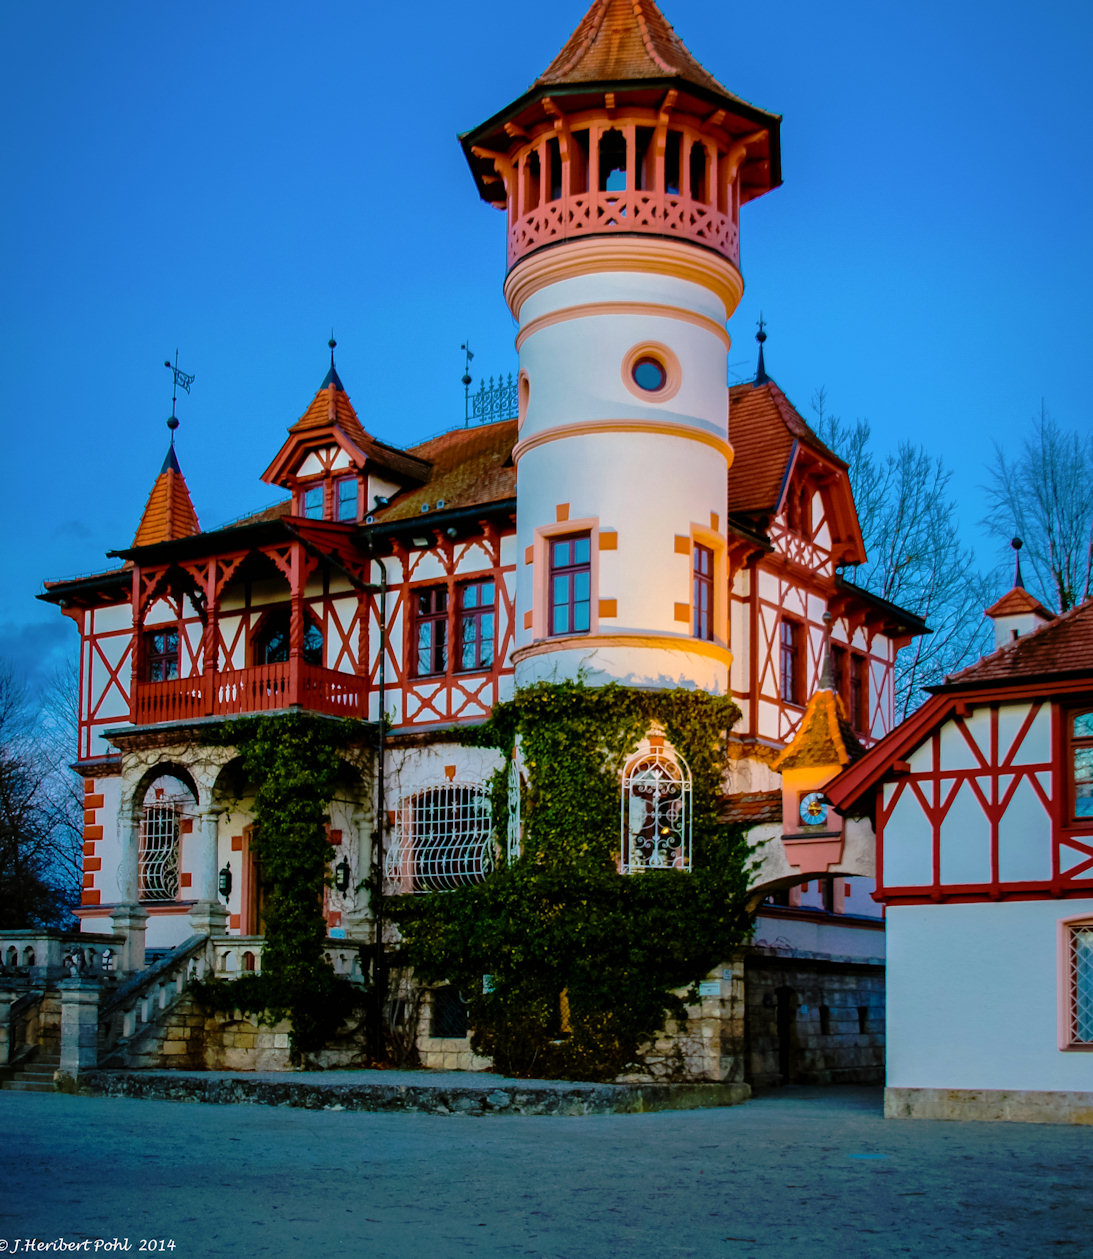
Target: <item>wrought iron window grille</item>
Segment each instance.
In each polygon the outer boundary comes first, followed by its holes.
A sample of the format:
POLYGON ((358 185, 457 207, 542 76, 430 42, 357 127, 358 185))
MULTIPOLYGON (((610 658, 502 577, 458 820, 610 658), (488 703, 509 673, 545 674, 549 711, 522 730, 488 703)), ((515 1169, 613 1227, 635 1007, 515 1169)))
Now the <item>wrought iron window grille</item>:
POLYGON ((173 901, 177 899, 179 886, 179 858, 180 816, 178 807, 172 803, 153 803, 145 806, 141 822, 138 864, 138 885, 140 899, 155 902, 173 901))
POLYGON ((487 789, 481 784, 448 782, 424 790, 404 801, 399 809, 396 831, 385 858, 385 876, 387 894, 411 894, 451 890, 483 881, 492 870, 495 862, 491 804, 487 789))
POLYGON ((661 869, 691 870, 692 793, 691 775, 685 763, 672 749, 662 746, 650 746, 633 756, 624 768, 621 795, 621 839, 620 872, 630 874, 661 869))

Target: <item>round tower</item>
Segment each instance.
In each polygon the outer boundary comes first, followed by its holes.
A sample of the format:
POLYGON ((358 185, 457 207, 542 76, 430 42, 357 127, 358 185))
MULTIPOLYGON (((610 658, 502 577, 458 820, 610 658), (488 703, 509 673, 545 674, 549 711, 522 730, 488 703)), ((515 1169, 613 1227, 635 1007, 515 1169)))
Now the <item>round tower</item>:
POLYGON ((739 205, 779 184, 778 118, 729 94, 687 51, 651 0, 596 0, 560 54, 526 94, 462 139, 483 199, 506 210, 508 235, 507 301, 519 324, 519 431, 516 445, 518 554, 516 678, 518 685, 584 675, 589 681, 727 690, 729 663, 726 556, 727 472, 733 456, 729 441, 726 324, 743 291, 739 257, 739 205))

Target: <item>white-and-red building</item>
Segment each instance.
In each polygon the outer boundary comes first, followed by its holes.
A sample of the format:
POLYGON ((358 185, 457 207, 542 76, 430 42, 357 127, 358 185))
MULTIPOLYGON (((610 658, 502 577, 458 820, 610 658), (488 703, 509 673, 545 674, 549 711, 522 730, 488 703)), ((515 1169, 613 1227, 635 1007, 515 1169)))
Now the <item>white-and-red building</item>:
POLYGON ((1093 1122, 1093 735, 1093 601, 1055 618, 1018 585, 988 611, 996 626, 996 651, 948 679, 921 708, 826 787, 827 795, 845 815, 871 817, 876 827, 878 899, 886 906, 888 1023, 886 1113, 895 1116, 1093 1122))
MULTIPOLYGON (((797 798, 785 805, 779 761, 820 685, 826 646, 845 727, 866 748, 892 730, 894 655, 923 623, 843 579, 839 568, 865 559, 845 463, 819 440, 762 367, 752 383, 727 386, 728 323, 744 288, 739 266, 741 206, 780 184, 779 118, 732 95, 692 58, 650 0, 596 0, 560 54, 526 93, 462 139, 480 195, 504 212, 509 246, 504 294, 518 325, 516 403, 511 418, 449 431, 406 450, 365 431, 334 366, 282 441, 262 478, 285 493, 280 506, 215 531, 202 531, 172 446, 134 537, 108 573, 47 584, 45 595, 80 627, 79 769, 87 786, 82 926, 95 931, 111 923, 166 949, 198 931, 261 942, 261 882, 249 852, 249 794, 233 750, 202 739, 209 726, 241 714, 300 710, 390 724, 380 756, 375 738, 361 740, 329 815, 339 877, 325 904, 332 936, 367 940, 373 919, 360 882, 382 860, 392 891, 419 890, 487 877, 494 855, 486 787, 497 757, 452 737, 522 685, 560 677, 729 692, 740 707, 725 809, 761 827, 768 844, 757 894, 778 893, 768 936, 776 947, 822 952, 821 927, 840 912, 874 919, 871 854, 834 819, 799 818, 797 798), (817 842, 783 846, 783 814, 817 842)), ((877 960, 876 929, 862 955, 877 960)), ((190 472, 200 502, 201 470, 190 472)))

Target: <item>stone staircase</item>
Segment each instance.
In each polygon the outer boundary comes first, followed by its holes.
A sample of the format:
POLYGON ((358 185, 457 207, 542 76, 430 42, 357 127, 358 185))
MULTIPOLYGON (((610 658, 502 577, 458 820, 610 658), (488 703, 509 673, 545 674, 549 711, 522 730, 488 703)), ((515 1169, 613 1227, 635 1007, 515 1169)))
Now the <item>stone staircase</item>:
POLYGON ((41 1050, 24 1060, 19 1066, 9 1067, 0 1079, 0 1089, 27 1092, 55 1092, 54 1074, 60 1067, 60 1055, 58 1050, 50 1051, 41 1050))

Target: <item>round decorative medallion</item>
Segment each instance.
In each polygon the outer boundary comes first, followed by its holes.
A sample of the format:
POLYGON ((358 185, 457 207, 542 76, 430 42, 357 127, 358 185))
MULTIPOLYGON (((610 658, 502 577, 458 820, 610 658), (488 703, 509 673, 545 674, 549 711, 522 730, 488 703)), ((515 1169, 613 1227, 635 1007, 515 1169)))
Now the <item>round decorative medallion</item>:
POLYGON ((814 791, 806 794, 800 799, 799 812, 802 823, 807 826, 820 826, 827 822, 828 804, 821 791, 814 791))

